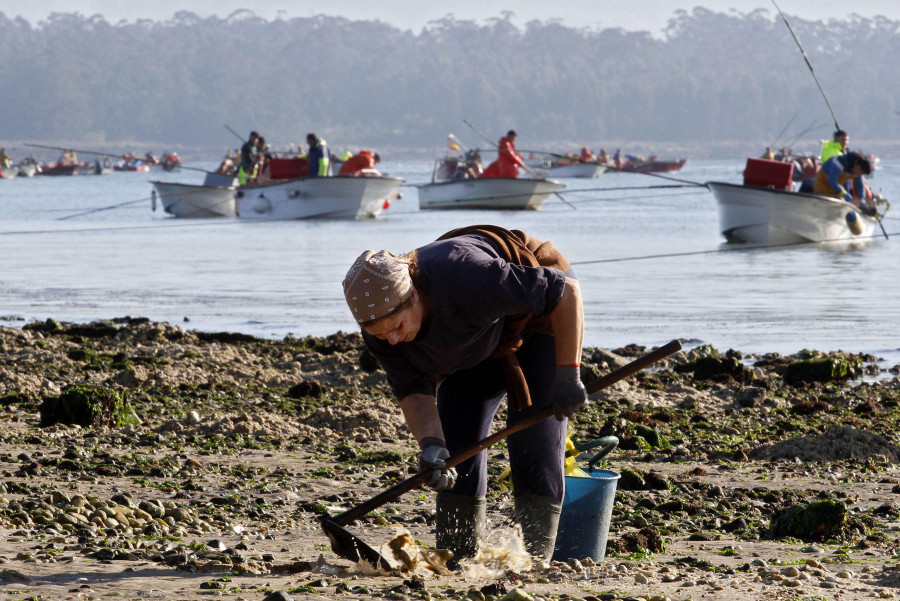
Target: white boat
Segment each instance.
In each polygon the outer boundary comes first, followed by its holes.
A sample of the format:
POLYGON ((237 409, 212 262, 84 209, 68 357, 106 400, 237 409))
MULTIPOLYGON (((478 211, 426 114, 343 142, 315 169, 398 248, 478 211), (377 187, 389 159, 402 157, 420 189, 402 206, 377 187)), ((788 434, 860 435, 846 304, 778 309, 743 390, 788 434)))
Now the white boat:
POLYGON ((199 218, 216 217, 235 218, 237 214, 237 205, 235 197, 236 186, 214 186, 158 181, 154 181, 153 185, 155 189, 152 198, 152 206, 155 211, 157 198, 166 213, 183 218, 199 218))
POLYGON ((878 223, 877 218, 865 214, 856 206, 843 200, 825 196, 779 189, 718 182, 707 182, 706 186, 711 190, 718 203, 720 231, 730 241, 746 242, 771 245, 810 242, 828 242, 857 240, 871 237, 878 223), (855 215, 856 226, 851 229, 846 217, 851 213, 855 215))
POLYGON ((405 181, 401 178, 382 176, 372 177, 342 176, 308 178, 304 177, 243 186, 237 192, 238 212, 240 219, 267 220, 285 220, 319 218, 373 218, 378 216, 405 181))
POLYGON ((35 160, 31 158, 27 158, 22 160, 12 167, 17 171, 17 175, 29 178, 34 177, 38 170, 38 166, 35 160))
POLYGON ((576 158, 562 158, 558 156, 543 155, 538 157, 531 157, 523 159, 526 166, 537 176, 543 178, 580 178, 593 179, 598 177, 607 170, 608 166, 600 163, 587 161, 581 162, 576 158))
POLYGON ((566 186, 554 180, 539 178, 534 179, 518 178, 475 178, 469 177, 466 170, 460 167, 455 158, 436 160, 431 183, 418 186, 419 209, 477 209, 500 210, 538 210, 550 195, 566 186))
POLYGON ((584 162, 586 163, 573 163, 565 165, 555 165, 548 167, 536 167, 532 169, 536 174, 543 178, 579 178, 592 179, 597 178, 608 169, 606 166, 595 163, 584 162))
POLYGON ((421 185, 418 190, 420 209, 482 209, 505 210, 538 210, 550 195, 566 186, 553 180, 541 179, 493 178, 480 178, 421 185))

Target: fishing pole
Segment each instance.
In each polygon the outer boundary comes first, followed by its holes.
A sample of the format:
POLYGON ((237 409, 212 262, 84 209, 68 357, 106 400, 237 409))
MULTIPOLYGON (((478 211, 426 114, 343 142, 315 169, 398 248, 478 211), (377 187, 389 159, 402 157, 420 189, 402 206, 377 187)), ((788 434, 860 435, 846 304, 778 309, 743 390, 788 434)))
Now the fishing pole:
POLYGON ((788 142, 787 147, 790 148, 804 135, 813 129, 817 125, 817 120, 814 120, 810 125, 799 133, 793 138, 788 142))
POLYGON ((243 142, 246 141, 243 136, 242 136, 228 125, 226 124, 223 126, 230 132, 243 142))
POLYGON ((772 0, 773 5, 775 6, 792 36, 800 51, 824 99, 833 119, 836 131, 840 129, 835 113, 822 85, 817 77, 809 59, 805 51, 786 16, 774 0, 772 0))
POLYGON ((795 119, 799 114, 798 110, 778 134, 772 141, 769 146, 774 149, 777 143, 785 133, 795 119))
MULTIPOLYGON (((488 138, 479 130, 466 119, 462 121, 471 128, 486 141, 493 146, 499 152, 501 150, 498 145, 488 138)), ((554 195, 573 209, 577 209, 577 207, 565 199, 557 192, 553 192, 554 195)), ((535 179, 540 179, 535 172, 526 165, 522 164, 524 169, 535 179)))
MULTIPOLYGON (((837 120, 836 115, 824 89, 816 75, 809 59, 787 18, 775 1, 776 0, 772 0, 773 5, 775 6, 801 52, 804 59, 819 89, 832 116, 835 127, 835 131, 841 130, 837 120)), ((875 217, 880 226, 885 239, 889 239, 888 235, 884 228, 876 208, 875 217)))

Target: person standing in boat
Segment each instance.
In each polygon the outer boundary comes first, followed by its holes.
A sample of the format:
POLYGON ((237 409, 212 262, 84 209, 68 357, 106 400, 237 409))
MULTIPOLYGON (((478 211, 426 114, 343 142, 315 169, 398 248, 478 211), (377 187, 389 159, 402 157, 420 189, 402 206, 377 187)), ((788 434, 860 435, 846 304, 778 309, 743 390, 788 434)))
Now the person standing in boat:
POLYGON ((254 178, 254 172, 258 158, 258 153, 257 142, 260 136, 256 131, 251 131, 248 139, 242 146, 240 150, 240 163, 238 169, 239 184, 244 185, 254 178))
POLYGON ((331 175, 330 170, 330 157, 326 142, 314 133, 307 134, 307 142, 310 149, 308 155, 309 167, 308 177, 327 177, 331 175))
POLYGON ((554 416, 507 438, 514 493, 515 518, 522 527, 525 545, 530 554, 549 561, 553 553, 564 491, 564 461, 567 420, 586 407, 587 394, 579 376, 584 327, 581 291, 566 258, 551 245, 521 233, 486 224, 456 229, 407 254, 396 256, 387 251, 366 250, 356 259, 343 281, 344 296, 369 349, 382 365, 409 429, 420 445, 420 469, 434 471, 426 484, 436 491, 436 545, 452 551, 456 559, 474 556, 485 531, 487 478, 486 451, 448 469, 444 460, 485 438, 504 398, 508 398, 507 424, 514 424, 551 405, 554 416))
POLYGON ((516 151, 514 143, 518 133, 514 130, 509 130, 506 136, 501 138, 498 145, 498 157, 483 172, 479 177, 494 177, 517 178, 519 168, 527 169, 521 157, 516 151))
POLYGON ((251 172, 250 181, 257 183, 265 183, 271 181, 269 171, 269 167, 272 157, 268 144, 263 136, 259 136, 256 141, 256 161, 251 172))
POLYGON ((841 155, 846 153, 849 145, 849 135, 846 131, 838 129, 833 136, 833 141, 825 142, 822 148, 820 162, 823 164, 834 156, 841 155))
POLYGON ((71 150, 64 150, 59 159, 57 163, 61 166, 73 166, 78 164, 77 156, 75 152, 71 150))

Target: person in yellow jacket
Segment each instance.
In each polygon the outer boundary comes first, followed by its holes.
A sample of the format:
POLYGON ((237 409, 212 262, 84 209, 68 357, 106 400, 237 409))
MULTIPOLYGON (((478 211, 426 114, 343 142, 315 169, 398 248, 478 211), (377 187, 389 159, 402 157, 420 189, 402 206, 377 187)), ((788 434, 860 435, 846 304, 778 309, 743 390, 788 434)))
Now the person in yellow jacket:
POLYGON ((820 159, 820 163, 823 164, 836 155, 846 154, 849 143, 849 135, 846 131, 838 129, 834 134, 832 141, 826 142, 823 146, 820 159))

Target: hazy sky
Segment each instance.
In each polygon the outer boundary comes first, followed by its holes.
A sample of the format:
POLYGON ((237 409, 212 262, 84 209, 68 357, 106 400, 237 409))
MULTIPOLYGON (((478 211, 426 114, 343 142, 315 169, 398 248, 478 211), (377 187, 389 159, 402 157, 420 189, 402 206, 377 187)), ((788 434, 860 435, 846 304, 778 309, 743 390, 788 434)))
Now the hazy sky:
MULTIPOLYGON (((184 9, 203 17, 213 15, 224 17, 237 9, 250 8, 258 16, 266 19, 313 16, 317 14, 336 15, 354 19, 378 19, 400 28, 418 30, 428 22, 452 14, 457 19, 470 19, 479 22, 499 16, 507 9, 515 14, 513 22, 520 26, 534 19, 544 20, 557 19, 566 25, 593 28, 619 27, 629 30, 661 31, 677 9, 690 10, 697 5, 719 12, 727 12, 732 9, 744 14, 763 7, 773 15, 778 13, 770 0, 455 0, 449 3, 432 0, 332 0, 311 2, 307 0, 173 0, 0 0, 0 11, 10 18, 22 16, 34 25, 52 12, 79 12, 85 16, 101 15, 109 22, 142 18, 164 20, 184 9)), ((778 0, 778 4, 787 15, 812 20, 842 19, 854 13, 864 17, 883 16, 900 21, 900 0, 778 0)))

